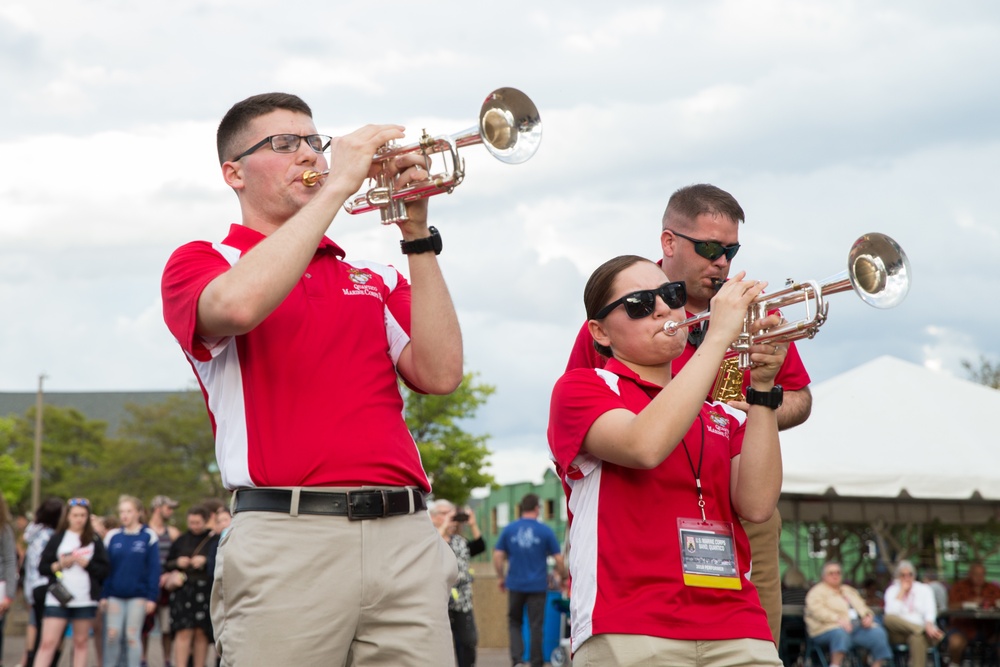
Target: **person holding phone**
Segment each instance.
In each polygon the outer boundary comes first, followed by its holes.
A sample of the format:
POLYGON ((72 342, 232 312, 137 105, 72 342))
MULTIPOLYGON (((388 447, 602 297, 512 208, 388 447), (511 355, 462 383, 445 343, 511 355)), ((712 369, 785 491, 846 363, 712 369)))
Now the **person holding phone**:
POLYGON ((72 595, 72 599, 63 604, 50 592, 46 594, 44 618, 41 630, 41 642, 35 658, 35 667, 49 667, 64 636, 67 624, 72 624, 73 667, 87 667, 88 643, 96 614, 103 582, 109 572, 110 564, 104 545, 94 532, 91 520, 91 507, 87 498, 72 498, 68 501, 57 531, 46 545, 39 562, 39 573, 53 581, 58 578, 72 595))
POLYGON ((448 610, 454 644, 457 667, 474 667, 476 663, 478 638, 478 633, 473 612, 471 558, 485 551, 486 547, 473 512, 467 508, 459 509, 450 501, 441 499, 433 502, 429 511, 432 522, 454 553, 458 564, 459 577, 452 589, 448 604, 448 610), (461 531, 467 528, 472 539, 468 539, 461 531))

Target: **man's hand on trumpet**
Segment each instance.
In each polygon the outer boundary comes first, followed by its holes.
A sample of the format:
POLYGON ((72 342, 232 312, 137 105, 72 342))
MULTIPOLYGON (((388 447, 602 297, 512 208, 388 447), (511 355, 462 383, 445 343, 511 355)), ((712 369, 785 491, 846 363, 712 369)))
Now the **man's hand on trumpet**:
POLYGON ((381 167, 371 160, 378 149, 387 142, 400 139, 404 136, 404 126, 389 124, 379 125, 369 124, 341 137, 333 137, 330 143, 329 164, 329 173, 323 183, 323 190, 337 190, 345 200, 356 192, 367 178, 373 177, 381 167))
MULTIPOLYGON (((394 179, 394 187, 397 191, 419 182, 426 181, 429 177, 429 159, 420 153, 407 153, 397 157, 385 166, 390 169, 394 179)), ((427 237, 429 235, 427 222, 428 212, 428 198, 422 197, 417 200, 406 202, 406 212, 409 219, 395 223, 400 227, 404 241, 427 237)))

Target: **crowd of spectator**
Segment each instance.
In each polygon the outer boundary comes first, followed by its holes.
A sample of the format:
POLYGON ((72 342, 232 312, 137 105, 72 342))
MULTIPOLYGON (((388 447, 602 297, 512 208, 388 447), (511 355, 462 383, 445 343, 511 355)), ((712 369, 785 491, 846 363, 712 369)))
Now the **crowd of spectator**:
POLYGON ((0 657, 3 625, 20 586, 28 611, 25 650, 18 667, 45 667, 58 664, 65 644, 71 645, 73 667, 86 667, 91 647, 99 665, 114 667, 142 667, 146 665, 150 638, 160 635, 164 665, 204 666, 209 661, 213 634, 208 604, 218 543, 232 516, 225 502, 211 498, 186 508, 185 532, 172 523, 179 503, 166 495, 154 496, 147 507, 137 496, 122 495, 111 513, 99 514, 87 498, 46 498, 29 517, 12 518, 0 493, 0 657))

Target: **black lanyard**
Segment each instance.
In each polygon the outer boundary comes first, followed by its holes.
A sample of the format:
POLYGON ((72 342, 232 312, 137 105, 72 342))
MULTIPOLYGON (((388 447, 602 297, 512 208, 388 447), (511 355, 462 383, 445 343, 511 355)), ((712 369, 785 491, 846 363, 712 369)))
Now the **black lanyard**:
POLYGON ((699 410, 698 418, 701 426, 701 445, 698 465, 696 469, 684 439, 683 438, 681 443, 687 456, 692 473, 695 479, 698 498, 698 505, 701 511, 703 521, 707 521, 705 510, 705 502, 703 497, 701 480, 700 478, 704 455, 705 439, 705 426, 703 418, 699 410))

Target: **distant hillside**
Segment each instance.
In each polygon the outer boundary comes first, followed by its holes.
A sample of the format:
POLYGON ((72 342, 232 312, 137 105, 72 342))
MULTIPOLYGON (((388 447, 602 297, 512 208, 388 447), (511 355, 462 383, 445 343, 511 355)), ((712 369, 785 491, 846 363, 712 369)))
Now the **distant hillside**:
MULTIPOLYGON (((42 398, 46 404, 64 408, 71 407, 77 409, 89 419, 105 421, 108 425, 107 434, 114 437, 122 421, 128 416, 124 406, 129 403, 141 405, 155 404, 165 401, 168 397, 182 393, 177 391, 149 391, 140 392, 46 392, 42 398)), ((0 392, 0 416, 23 415, 36 404, 36 393, 0 392)))

